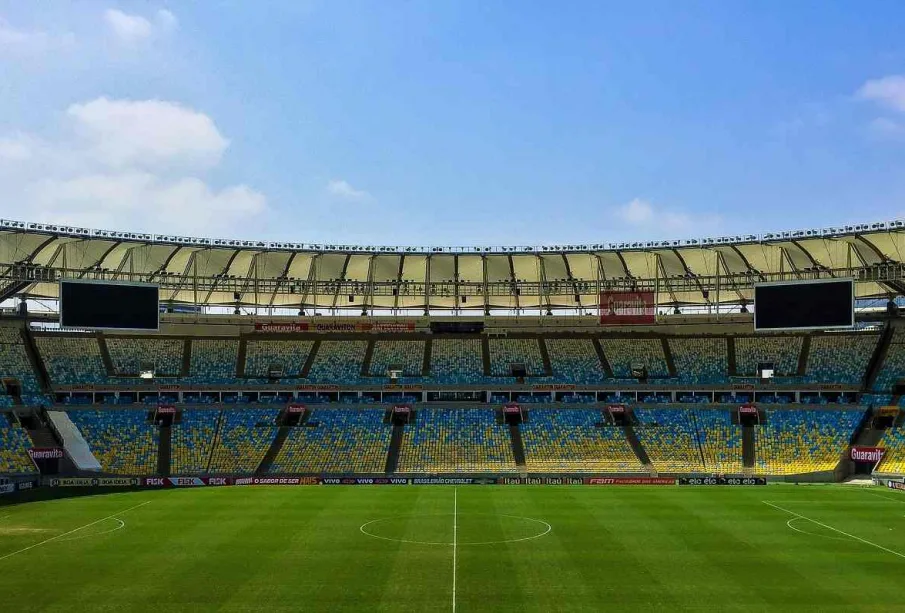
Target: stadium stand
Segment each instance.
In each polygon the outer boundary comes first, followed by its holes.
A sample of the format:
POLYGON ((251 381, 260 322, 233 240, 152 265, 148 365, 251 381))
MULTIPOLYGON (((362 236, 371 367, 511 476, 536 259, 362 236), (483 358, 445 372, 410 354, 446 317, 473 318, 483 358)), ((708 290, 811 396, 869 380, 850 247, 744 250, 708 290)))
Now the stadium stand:
POLYGON ((416 422, 405 427, 397 471, 401 473, 507 473, 517 471, 507 426, 496 423, 494 410, 486 409, 427 409, 418 411, 416 422))
POLYGON ((392 426, 383 423, 384 410, 380 409, 331 408, 314 410, 305 426, 293 428, 276 458, 271 469, 272 473, 302 473, 311 474, 334 473, 351 473, 374 474, 383 472, 390 441, 392 426))
POLYGON ((543 375, 545 370, 538 340, 534 339, 490 339, 488 344, 491 367, 491 374, 495 376, 511 376, 511 367, 513 363, 523 364, 528 375, 543 375))
POLYGON ((639 440, 648 454, 655 470, 659 472, 674 473, 699 473, 707 471, 693 418, 693 411, 688 409, 665 408, 661 409, 639 408, 634 411, 639 423, 635 430, 639 440))
POLYGON ((698 436, 703 454, 705 469, 710 472, 726 474, 741 474, 743 470, 743 452, 742 427, 732 423, 732 414, 725 410, 714 409, 710 410, 694 410, 694 416, 698 432, 698 436))
POLYGON ((655 377, 669 377, 669 372, 661 341, 657 339, 647 338, 604 338, 600 341, 605 355, 609 363, 615 377, 626 378, 631 377, 631 369, 634 364, 643 365, 647 370, 648 376, 655 377))
POLYGON ((59 384, 93 384, 105 382, 107 378, 107 374, 99 345, 95 336, 70 336, 55 335, 35 337, 38 349, 52 382, 59 384))
POLYGON ((280 413, 279 409, 246 408, 246 409, 224 411, 218 438, 211 456, 209 472, 213 473, 252 474, 261 462, 278 432, 276 421, 280 413))
POLYGON ((191 347, 190 376, 192 381, 210 385, 231 383, 236 381, 236 371, 239 345, 238 340, 206 339, 192 340, 191 347))
POLYGON ((890 392, 895 384, 899 381, 905 378, 905 328, 897 328, 893 332, 886 356, 874 382, 873 389, 878 392, 890 392))
POLYGON ((600 411, 589 409, 554 409, 532 408, 527 422, 521 424, 526 457, 526 467, 529 472, 543 473, 572 472, 584 473, 599 472, 640 472, 643 468, 633 451, 622 427, 596 427, 603 420, 600 411))
POLYGON ((217 410, 203 409, 189 409, 182 412, 181 422, 172 425, 171 473, 179 475, 201 474, 207 472, 211 457, 211 453, 221 412, 217 410))
POLYGON ((716 384, 726 381, 728 374, 728 351, 726 338, 689 337, 691 338, 670 338, 668 342, 673 356, 678 380, 683 383, 696 384, 716 384))
POLYGON ((432 342, 431 365, 431 375, 434 380, 441 380, 450 384, 462 384, 479 383, 484 381, 481 340, 477 339, 436 339, 432 342))
POLYGON ((22 387, 23 396, 39 392, 40 387, 26 352, 20 329, 7 327, 0 327, 0 378, 4 379, 8 378, 17 379, 22 387))
POLYGON ((364 358, 368 343, 363 340, 352 340, 350 341, 322 341, 312 364, 308 379, 315 382, 346 384, 355 384, 359 382, 364 358))
POLYGON ((761 336, 753 337, 739 336, 735 340, 736 373, 741 376, 757 376, 758 362, 773 362, 776 375, 789 376, 797 374, 800 356, 803 343, 803 336, 788 336, 761 336))
POLYGON ((5 416, 0 416, 0 474, 30 474, 37 473, 37 469, 26 451, 33 446, 25 429, 18 424, 10 423, 5 416))
POLYGON ((113 337, 107 337, 106 342, 111 361, 116 375, 138 375, 143 364, 150 363, 155 366, 155 376, 164 376, 173 377, 181 374, 185 341, 178 339, 119 338, 113 337))
POLYGON ((784 475, 833 470, 840 460, 854 431, 863 415, 863 409, 838 410, 782 409, 766 409, 766 423, 756 426, 756 462, 755 471, 760 474, 784 475))
POLYGON ((811 340, 806 380, 814 383, 827 382, 858 385, 862 383, 866 372, 868 363, 879 340, 879 335, 872 334, 834 334, 814 335, 811 340))
POLYGON ((885 474, 905 475, 905 423, 901 423, 896 427, 887 429, 880 444, 885 450, 884 457, 875 472, 885 474))
POLYGON ((267 379, 271 365, 278 364, 282 366, 285 377, 296 377, 300 376, 313 346, 313 341, 261 341, 249 340, 246 345, 245 373, 247 377, 267 379))
POLYGON ((603 369, 598 355, 591 339, 549 339, 545 341, 554 377, 556 381, 580 384, 600 384, 606 380, 606 375, 603 369))
POLYGON ((390 340, 375 342, 369 371, 372 376, 385 377, 390 367, 394 365, 401 366, 404 377, 421 377, 426 343, 422 341, 403 341, 390 340))
POLYGON ((121 410, 77 410, 68 412, 69 417, 78 428, 105 472, 133 475, 143 475, 154 474, 157 469, 157 454, 159 442, 158 428, 147 422, 146 412, 142 410, 119 409, 121 410))

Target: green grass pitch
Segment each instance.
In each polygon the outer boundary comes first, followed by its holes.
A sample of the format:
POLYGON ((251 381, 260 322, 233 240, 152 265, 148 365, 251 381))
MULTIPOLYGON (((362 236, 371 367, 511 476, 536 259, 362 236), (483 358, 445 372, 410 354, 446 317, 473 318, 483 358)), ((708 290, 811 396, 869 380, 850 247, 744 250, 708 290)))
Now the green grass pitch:
POLYGON ((593 487, 571 486, 240 487, 136 492, 0 506, 0 611, 461 611, 745 610, 905 611, 905 494, 879 488, 774 485, 765 487, 593 487))

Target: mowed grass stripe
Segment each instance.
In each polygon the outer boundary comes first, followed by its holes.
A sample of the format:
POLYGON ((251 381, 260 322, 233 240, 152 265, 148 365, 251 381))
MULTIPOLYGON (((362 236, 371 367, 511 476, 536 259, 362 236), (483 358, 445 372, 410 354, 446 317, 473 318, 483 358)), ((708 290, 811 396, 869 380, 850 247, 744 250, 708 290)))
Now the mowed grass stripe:
MULTIPOLYGON (((905 560, 855 541, 843 542, 791 531, 785 524, 790 517, 761 503, 764 499, 896 551, 905 551, 905 522, 901 506, 879 500, 878 490, 854 491, 839 487, 693 488, 485 487, 458 487, 459 537, 464 540, 482 529, 490 539, 525 529, 506 522, 503 514, 539 518, 554 526, 550 535, 530 541, 458 548, 457 611, 597 611, 623 607, 630 610, 902 610, 901 578, 905 572, 905 560)), ((126 518, 126 529, 69 543, 59 539, 3 562, 10 572, 0 572, 0 591, 9 610, 150 611, 451 611, 451 547, 406 544, 369 538, 357 530, 363 522, 383 517, 400 517, 395 534, 421 536, 434 529, 438 540, 451 539, 452 486, 407 487, 341 487, 233 488, 161 491, 25 504, 4 509, 12 522, 61 533, 149 499, 154 503, 126 518), (23 588, 21 576, 54 577, 39 589, 23 588), (430 513, 441 517, 435 525, 414 520, 430 513)), ((0 536, 0 551, 12 551, 23 538, 0 536)), ((48 538, 32 535, 25 546, 48 538)))

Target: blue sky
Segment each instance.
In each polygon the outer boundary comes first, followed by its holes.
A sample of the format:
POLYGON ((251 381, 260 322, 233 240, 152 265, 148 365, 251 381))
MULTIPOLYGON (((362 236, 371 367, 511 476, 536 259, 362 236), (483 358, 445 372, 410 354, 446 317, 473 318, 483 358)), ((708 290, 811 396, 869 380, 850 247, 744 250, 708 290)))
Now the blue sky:
POLYGON ((503 2, 451 1, 111 2, 0 2, 0 180, 5 186, 0 217, 193 235, 372 244, 553 244, 722 235, 892 219, 905 215, 905 4, 898 2, 503 2))

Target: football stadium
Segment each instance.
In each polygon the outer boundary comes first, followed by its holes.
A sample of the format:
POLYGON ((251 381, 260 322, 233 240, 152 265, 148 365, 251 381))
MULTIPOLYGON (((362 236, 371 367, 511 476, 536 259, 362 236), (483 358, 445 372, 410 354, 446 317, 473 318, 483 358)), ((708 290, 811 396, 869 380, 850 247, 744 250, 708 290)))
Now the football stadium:
POLYGON ((667 609, 899 609, 905 545, 905 327, 895 299, 905 292, 905 222, 657 242, 557 246, 457 247, 318 245, 164 236, 0 220, 1 299, 14 301, 0 319, 2 509, 0 515, 0 588, 9 609, 156 610, 360 610, 406 611, 667 609), (20 589, 30 579, 41 589, 20 589))

